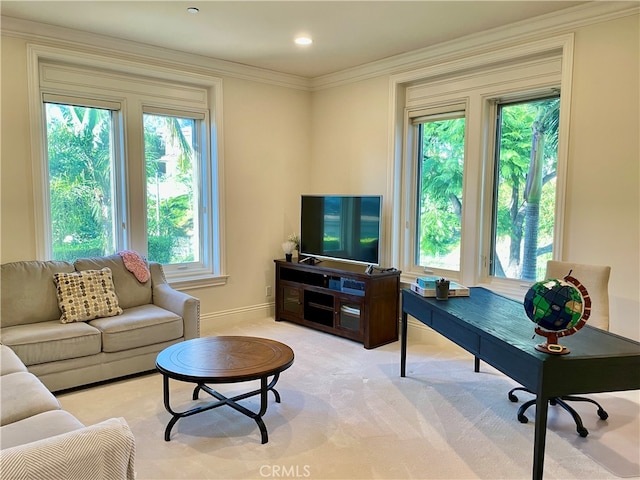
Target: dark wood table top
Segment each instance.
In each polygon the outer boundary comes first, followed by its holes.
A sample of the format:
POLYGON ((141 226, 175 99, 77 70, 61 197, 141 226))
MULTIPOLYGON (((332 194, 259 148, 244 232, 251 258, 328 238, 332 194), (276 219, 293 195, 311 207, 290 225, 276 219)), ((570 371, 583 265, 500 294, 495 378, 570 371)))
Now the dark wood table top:
POLYGON ((640 342, 630 339, 587 325, 574 335, 562 337, 560 342, 571 350, 568 355, 552 355, 535 350, 535 345, 544 340, 539 336, 534 335, 535 324, 528 318, 521 302, 515 301, 479 287, 472 287, 469 297, 451 298, 447 302, 422 297, 407 289, 403 291, 403 315, 408 314, 445 336, 478 358, 490 364, 530 390, 546 397, 640 389, 640 342))
POLYGON ((155 367, 163 374, 173 379, 200 383, 232 383, 260 379, 284 371, 293 364, 294 354, 291 348, 280 342, 269 339, 246 336, 218 336, 192 339, 172 345, 158 354, 155 367))
MULTIPOLYGON (((562 338, 562 345, 566 344, 571 350, 568 355, 552 355, 535 350, 535 345, 541 340, 534 335, 534 324, 528 318, 521 303, 501 296, 483 288, 475 287, 470 289, 470 296, 440 301, 422 297, 408 289, 402 290, 401 376, 405 376, 406 364, 408 314, 454 342, 475 356, 476 362, 483 360, 537 394, 534 433, 534 450, 532 477, 537 480, 543 478, 548 402, 553 397, 578 394, 640 389, 640 343, 587 325, 576 334, 562 338)), ((476 372, 480 366, 476 363, 476 372)))

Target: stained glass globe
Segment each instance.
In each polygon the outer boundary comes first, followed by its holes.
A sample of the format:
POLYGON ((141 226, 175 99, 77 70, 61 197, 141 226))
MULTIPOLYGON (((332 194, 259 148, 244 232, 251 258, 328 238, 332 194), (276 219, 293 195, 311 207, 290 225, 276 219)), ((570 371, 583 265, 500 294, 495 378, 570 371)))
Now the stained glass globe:
POLYGON ((569 348, 558 344, 558 338, 574 334, 584 326, 591 313, 591 299, 585 287, 575 278, 570 273, 562 279, 548 279, 534 284, 527 292, 523 303, 525 311, 530 320, 537 324, 535 328, 535 333, 544 337, 548 340, 543 344, 535 345, 535 349, 549 354, 563 355, 569 353, 569 348))
POLYGON ((535 283, 526 293, 524 301, 524 308, 527 315, 532 321, 545 330, 557 332, 570 329, 576 326, 582 317, 584 310, 583 299, 579 290, 572 284, 560 279, 549 279, 535 283))

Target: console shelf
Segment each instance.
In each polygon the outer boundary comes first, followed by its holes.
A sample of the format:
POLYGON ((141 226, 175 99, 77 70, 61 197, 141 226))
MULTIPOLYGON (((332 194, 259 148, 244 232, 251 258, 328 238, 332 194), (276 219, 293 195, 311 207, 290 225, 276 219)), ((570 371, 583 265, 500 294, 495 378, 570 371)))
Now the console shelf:
POLYGON ((285 320, 360 342, 368 350, 398 340, 399 311, 400 271, 395 270, 366 274, 364 266, 328 261, 313 265, 275 260, 276 272, 276 321, 285 320))

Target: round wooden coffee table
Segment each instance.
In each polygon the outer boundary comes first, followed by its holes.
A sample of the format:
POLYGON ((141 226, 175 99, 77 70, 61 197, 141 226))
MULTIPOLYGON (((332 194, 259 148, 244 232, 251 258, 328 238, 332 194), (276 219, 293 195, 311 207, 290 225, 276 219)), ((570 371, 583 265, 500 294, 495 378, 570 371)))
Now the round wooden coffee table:
POLYGON ((165 430, 165 441, 169 441, 172 428, 179 419, 226 405, 255 420, 261 432, 263 444, 268 442, 267 430, 262 418, 267 409, 267 392, 272 391, 277 403, 281 401, 280 396, 275 387, 281 373, 293 364, 294 354, 291 348, 284 344, 270 339, 244 336, 219 336, 191 339, 168 347, 159 353, 156 360, 156 368, 163 376, 164 407, 172 416, 165 430), (193 392, 192 399, 197 400, 201 390, 218 400, 181 412, 174 411, 170 405, 169 379, 197 384, 193 392), (208 383, 221 384, 242 382, 260 379, 260 388, 252 391, 229 398, 209 387, 208 383), (256 413, 236 402, 260 394, 260 410, 256 413), (267 379, 272 376, 270 383, 267 379))

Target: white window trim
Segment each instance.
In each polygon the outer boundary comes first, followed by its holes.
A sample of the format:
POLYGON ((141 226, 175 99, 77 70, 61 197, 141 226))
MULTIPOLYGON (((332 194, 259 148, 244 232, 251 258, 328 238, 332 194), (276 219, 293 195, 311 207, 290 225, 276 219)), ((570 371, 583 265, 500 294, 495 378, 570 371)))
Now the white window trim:
MULTIPOLYGON (((407 193, 411 187, 412 172, 407 170, 407 156, 412 154, 411 147, 416 141, 407 138, 410 127, 408 110, 414 99, 416 105, 426 104, 410 97, 412 86, 438 78, 459 77, 464 73, 482 70, 487 71, 486 65, 494 65, 497 70, 503 65, 530 58, 555 56, 560 57, 561 67, 559 84, 562 94, 557 173, 556 206, 556 218, 554 236, 554 258, 562 258, 563 234, 571 95, 574 34, 568 34, 510 47, 499 48, 467 58, 448 61, 442 60, 429 67, 392 76, 390 82, 389 152, 387 197, 393 199, 391 211, 385 218, 394 219, 389 229, 391 239, 385 243, 385 257, 393 265, 403 270, 402 281, 411 284, 420 273, 411 267, 407 260, 412 243, 407 225, 414 220, 414 206, 410 204, 407 193)), ((486 244, 491 225, 483 221, 491 207, 491 189, 486 187, 492 176, 490 153, 491 138, 490 132, 482 131, 481 135, 468 138, 465 144, 466 156, 476 156, 483 161, 465 162, 463 232, 463 240, 460 278, 454 279, 470 286, 484 286, 508 295, 521 298, 531 284, 517 280, 488 277, 485 259, 477 254, 486 244), (473 180, 476 185, 466 185, 473 180)), ((485 123, 490 114, 488 100, 497 96, 495 91, 484 97, 471 107, 482 111, 481 117, 485 123)), ((478 98, 468 99, 463 92, 457 96, 452 94, 450 102, 477 102, 478 98)), ((466 129, 481 129, 483 125, 473 125, 473 118, 466 129)), ((533 81, 528 89, 534 91, 533 81)), ((506 86, 504 95, 510 94, 506 86)), ((521 91, 528 88, 521 88, 513 91, 521 91)))
MULTIPOLYGON (((210 123, 208 152, 211 157, 212 170, 207 176, 212 197, 211 202, 214 211, 210 215, 211 223, 210 230, 212 235, 216 235, 211 256, 211 270, 206 273, 197 271, 192 275, 182 275, 175 278, 168 277, 168 281, 174 286, 183 289, 225 284, 227 280, 224 238, 224 169, 222 121, 222 79, 160 64, 142 64, 139 59, 129 59, 122 55, 111 57, 89 53, 83 50, 76 50, 29 43, 27 47, 27 70, 29 101, 29 112, 31 127, 31 155, 33 182, 34 213, 36 244, 36 258, 44 260, 50 248, 45 207, 49 193, 48 186, 48 179, 42 166, 47 154, 44 140, 44 111, 40 86, 40 64, 46 62, 92 69, 100 69, 117 74, 131 75, 157 81, 168 81, 208 89, 208 110, 213 113, 210 123)), ((124 211, 123 215, 129 217, 130 212, 124 211)))

